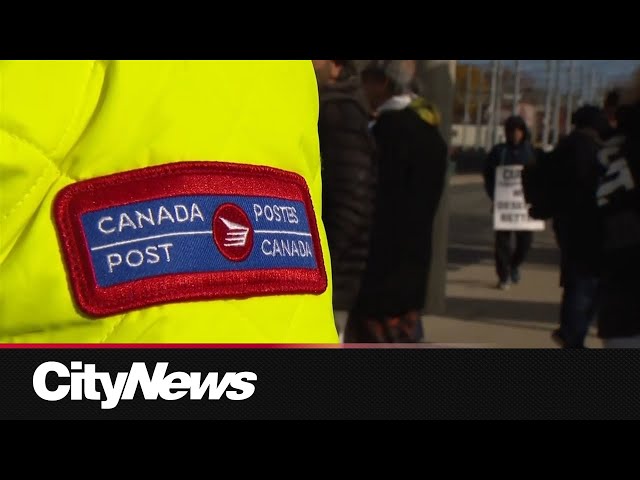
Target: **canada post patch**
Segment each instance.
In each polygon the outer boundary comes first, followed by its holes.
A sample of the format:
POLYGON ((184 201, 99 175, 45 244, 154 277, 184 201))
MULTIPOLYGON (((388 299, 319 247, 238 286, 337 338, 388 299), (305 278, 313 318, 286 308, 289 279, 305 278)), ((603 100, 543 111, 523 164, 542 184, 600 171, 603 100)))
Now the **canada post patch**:
POLYGON ((174 302, 286 294, 319 294, 327 289, 327 279, 313 206, 305 180, 300 175, 273 168, 217 162, 183 162, 136 170, 79 182, 64 188, 55 199, 54 216, 72 289, 79 307, 91 316, 107 316, 153 305, 174 302))

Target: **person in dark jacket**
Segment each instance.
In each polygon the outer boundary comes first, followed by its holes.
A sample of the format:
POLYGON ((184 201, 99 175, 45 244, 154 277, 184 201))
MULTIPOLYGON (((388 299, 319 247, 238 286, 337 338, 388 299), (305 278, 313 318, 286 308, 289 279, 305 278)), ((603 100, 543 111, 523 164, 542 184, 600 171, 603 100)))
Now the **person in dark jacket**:
POLYGON ((560 282, 563 289, 560 317, 560 327, 553 334, 554 340, 565 348, 583 348, 588 329, 595 317, 601 243, 601 235, 597 219, 598 213, 596 193, 599 171, 598 153, 610 127, 604 111, 598 107, 587 105, 577 110, 573 115, 572 121, 574 128, 572 132, 561 140, 558 145, 549 155, 549 161, 553 166, 560 193, 553 218, 554 229, 561 256, 560 282))
POLYGON ((598 332, 606 348, 640 348, 640 283, 638 276, 640 269, 640 74, 637 73, 632 88, 625 92, 617 113, 617 131, 605 144, 598 156, 603 167, 596 196, 603 228, 603 254, 600 279, 601 287, 598 316, 598 332))
POLYGON ((422 99, 409 91, 412 69, 402 61, 372 61, 362 72, 363 84, 376 118, 371 127, 378 150, 379 173, 376 194, 376 205, 369 257, 360 295, 350 316, 345 336, 360 342, 417 342, 422 340, 421 314, 425 304, 428 273, 431 262, 433 222, 444 186, 447 164, 447 146, 438 129, 438 113, 422 99))
MULTIPOLYGON (((535 161, 535 154, 529 140, 529 131, 524 120, 518 116, 511 116, 506 120, 504 125, 506 142, 494 146, 487 156, 483 173, 485 190, 493 203, 495 190, 495 178, 496 168, 501 165, 526 165, 530 162, 535 161)), ((511 282, 518 283, 520 279, 520 266, 524 261, 533 241, 533 233, 529 231, 495 231, 495 253, 496 271, 499 281, 497 286, 501 289, 507 289, 511 282), (515 235, 515 250, 512 250, 511 243, 515 235)))
POLYGON ((319 114, 318 127, 322 166, 323 196, 323 220, 330 250, 333 284, 333 304, 336 316, 345 315, 353 306, 359 290, 367 259, 374 204, 375 174, 374 141, 368 129, 369 113, 357 72, 349 60, 313 60, 319 87, 319 114))

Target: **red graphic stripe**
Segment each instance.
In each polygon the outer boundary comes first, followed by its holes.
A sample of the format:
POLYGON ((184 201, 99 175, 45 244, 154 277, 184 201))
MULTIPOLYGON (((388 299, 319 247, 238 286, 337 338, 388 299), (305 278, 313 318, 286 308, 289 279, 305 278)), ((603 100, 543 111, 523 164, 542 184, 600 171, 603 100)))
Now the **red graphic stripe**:
POLYGON ((103 344, 99 343, 67 344, 60 343, 48 344, 33 344, 14 343, 10 344, 0 344, 0 349, 85 349, 89 350, 96 349, 421 349, 444 348, 488 348, 491 344, 440 344, 436 343, 408 344, 388 344, 380 343, 366 344, 362 343, 348 344, 237 344, 230 343, 226 344, 178 344, 174 343, 158 344, 103 344))

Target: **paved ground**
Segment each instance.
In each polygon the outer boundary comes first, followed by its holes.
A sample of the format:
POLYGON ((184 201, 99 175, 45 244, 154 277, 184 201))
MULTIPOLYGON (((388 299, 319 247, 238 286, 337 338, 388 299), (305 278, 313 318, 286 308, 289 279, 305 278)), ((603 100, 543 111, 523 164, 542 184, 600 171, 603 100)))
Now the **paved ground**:
MULTIPOLYGON (((551 331, 557 327, 561 290, 559 286, 558 253, 551 230, 534 234, 534 244, 526 263, 522 267, 522 282, 507 291, 497 290, 493 256, 493 235, 490 212, 490 203, 484 193, 480 175, 456 175, 451 181, 449 246, 448 253, 447 308, 446 316, 426 316, 424 324, 428 342, 487 348, 557 348, 550 338, 551 331)), ((586 342, 588 347, 597 348, 602 345, 593 330, 586 342)))

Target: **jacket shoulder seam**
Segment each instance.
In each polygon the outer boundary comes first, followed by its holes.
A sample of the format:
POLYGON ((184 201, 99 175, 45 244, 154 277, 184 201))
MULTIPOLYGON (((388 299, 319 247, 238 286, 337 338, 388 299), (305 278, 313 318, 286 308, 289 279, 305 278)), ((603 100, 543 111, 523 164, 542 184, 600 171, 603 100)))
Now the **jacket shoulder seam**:
POLYGON ((11 207, 7 213, 2 216, 1 220, 4 221, 13 215, 20 207, 31 195, 37 186, 47 175, 51 169, 54 169, 55 173, 60 176, 62 174, 55 164, 47 154, 38 146, 27 139, 16 135, 4 128, 0 127, 0 131, 12 139, 24 144, 37 151, 40 155, 42 157, 47 160, 48 167, 34 180, 30 187, 15 204, 11 207))
POLYGON ((86 99, 87 89, 90 83, 94 71, 98 63, 96 60, 92 61, 87 73, 82 89, 82 95, 80 96, 81 100, 77 102, 76 106, 66 126, 55 147, 51 150, 50 157, 55 157, 63 145, 69 134, 70 129, 76 122, 79 113, 86 99))

